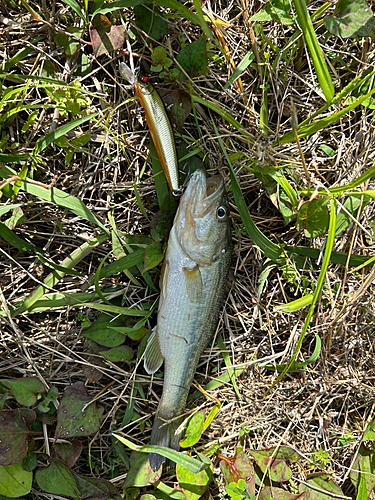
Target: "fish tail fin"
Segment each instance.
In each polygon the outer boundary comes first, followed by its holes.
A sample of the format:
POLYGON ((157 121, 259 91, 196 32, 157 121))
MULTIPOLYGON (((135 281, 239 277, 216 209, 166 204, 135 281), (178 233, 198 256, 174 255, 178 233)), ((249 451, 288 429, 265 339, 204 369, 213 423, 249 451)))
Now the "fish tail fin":
MULTIPOLYGON (((178 418, 168 421, 159 417, 159 412, 156 412, 155 418, 152 430, 150 444, 160 446, 166 447, 179 451, 179 446, 180 434, 176 435, 176 431, 181 423, 182 419, 178 418)), ((166 461, 166 458, 156 453, 149 453, 149 461, 151 468, 155 471, 159 469, 162 464, 166 461)))

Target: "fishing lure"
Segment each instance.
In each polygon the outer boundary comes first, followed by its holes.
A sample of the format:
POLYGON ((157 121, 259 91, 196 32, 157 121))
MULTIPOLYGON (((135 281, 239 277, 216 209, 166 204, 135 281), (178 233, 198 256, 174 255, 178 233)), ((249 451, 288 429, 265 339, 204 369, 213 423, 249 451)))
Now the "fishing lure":
POLYGON ((156 149, 170 188, 173 194, 177 196, 183 194, 179 182, 178 161, 172 127, 170 122, 162 100, 160 96, 146 77, 141 75, 138 79, 129 67, 125 63, 121 62, 119 67, 120 73, 134 88, 141 104, 145 111, 146 120, 156 149))

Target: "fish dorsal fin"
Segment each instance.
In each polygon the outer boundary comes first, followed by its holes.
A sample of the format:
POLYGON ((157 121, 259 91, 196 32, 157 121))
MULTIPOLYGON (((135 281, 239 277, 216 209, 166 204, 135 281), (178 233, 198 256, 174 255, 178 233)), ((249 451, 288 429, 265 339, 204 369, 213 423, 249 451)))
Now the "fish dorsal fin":
POLYGON ((200 269, 198 264, 193 269, 183 268, 185 279, 186 290, 188 297, 191 302, 196 303, 200 301, 202 293, 203 284, 200 269))
POLYGON ((144 367, 148 374, 153 374, 159 369, 162 364, 164 360, 159 346, 158 337, 157 327, 155 327, 148 341, 145 352, 144 367))

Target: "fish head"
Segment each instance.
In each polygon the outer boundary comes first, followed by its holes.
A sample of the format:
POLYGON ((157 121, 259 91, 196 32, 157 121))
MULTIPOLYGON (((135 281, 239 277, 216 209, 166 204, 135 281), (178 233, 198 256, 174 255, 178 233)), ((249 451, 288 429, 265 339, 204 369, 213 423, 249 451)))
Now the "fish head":
POLYGON ((200 265, 209 265, 223 257, 231 248, 229 207, 226 196, 223 178, 219 175, 206 179, 206 175, 204 169, 199 169, 194 172, 180 201, 179 209, 176 218, 176 233, 180 246, 188 258, 200 265))

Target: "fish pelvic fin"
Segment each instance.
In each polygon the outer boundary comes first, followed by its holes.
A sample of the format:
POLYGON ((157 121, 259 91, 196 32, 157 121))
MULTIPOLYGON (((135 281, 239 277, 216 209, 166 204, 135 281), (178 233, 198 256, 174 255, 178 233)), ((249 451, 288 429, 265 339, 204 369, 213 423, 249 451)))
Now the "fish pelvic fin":
MULTIPOLYGON (((150 444, 160 446, 167 447, 179 451, 179 446, 180 434, 176 435, 176 431, 182 421, 183 417, 179 417, 169 421, 163 419, 159 417, 159 412, 156 412, 155 418, 152 430, 150 444)), ((156 453, 149 453, 149 461, 151 468, 155 471, 159 469, 162 464, 166 461, 166 458, 156 453)), ((175 463, 170 462, 171 467, 175 463)))
POLYGON ((158 340, 157 327, 155 327, 148 341, 145 352, 144 366, 145 370, 148 374, 152 374, 156 372, 160 367, 164 360, 160 348, 158 340))

